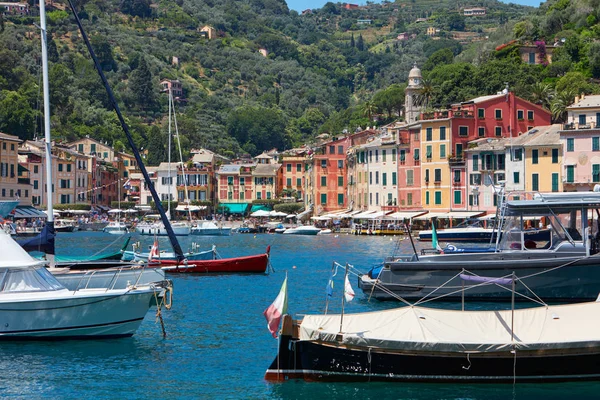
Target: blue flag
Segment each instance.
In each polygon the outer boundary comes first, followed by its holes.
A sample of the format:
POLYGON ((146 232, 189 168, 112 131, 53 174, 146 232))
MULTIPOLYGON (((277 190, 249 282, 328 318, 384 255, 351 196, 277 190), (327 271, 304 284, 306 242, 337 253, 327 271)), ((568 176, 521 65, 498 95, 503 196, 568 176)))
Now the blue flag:
POLYGON ((326 292, 327 296, 332 297, 333 295, 333 275, 332 275, 329 280, 327 285, 326 292))

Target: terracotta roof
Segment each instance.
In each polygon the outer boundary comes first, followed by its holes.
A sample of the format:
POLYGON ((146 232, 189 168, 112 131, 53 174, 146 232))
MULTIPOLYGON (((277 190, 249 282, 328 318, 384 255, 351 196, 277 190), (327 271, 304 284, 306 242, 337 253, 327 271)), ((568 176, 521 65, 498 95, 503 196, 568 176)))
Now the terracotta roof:
POLYGON ((18 138, 18 136, 11 135, 3 133, 0 132, 0 139, 9 141, 22 142, 22 140, 18 138))

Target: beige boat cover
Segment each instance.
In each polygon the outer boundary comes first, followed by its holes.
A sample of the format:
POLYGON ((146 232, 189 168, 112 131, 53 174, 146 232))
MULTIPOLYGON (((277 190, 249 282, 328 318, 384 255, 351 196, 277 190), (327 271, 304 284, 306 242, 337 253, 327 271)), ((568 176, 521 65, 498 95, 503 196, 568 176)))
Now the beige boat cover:
MULTIPOLYGON (((600 348, 600 303, 596 302, 521 309, 514 311, 514 343, 511 339, 512 310, 490 311, 460 311, 418 307, 405 307, 389 310, 365 313, 347 314, 343 315, 343 344, 381 349, 461 352, 489 352, 513 349, 513 344, 518 349, 551 349, 591 347, 600 348)), ((335 315, 308 315, 303 318, 300 328, 300 340, 319 340, 336 343, 336 337, 340 331, 340 314, 335 315)))

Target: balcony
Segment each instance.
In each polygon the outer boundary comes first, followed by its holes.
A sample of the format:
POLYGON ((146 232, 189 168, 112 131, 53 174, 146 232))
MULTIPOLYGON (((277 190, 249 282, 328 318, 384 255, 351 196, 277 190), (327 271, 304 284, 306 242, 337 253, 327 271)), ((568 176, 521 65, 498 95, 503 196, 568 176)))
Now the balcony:
POLYGON ((30 178, 18 178, 18 184, 25 184, 29 185, 30 183, 30 178))
POLYGON ((465 165, 465 159, 461 156, 457 156, 459 157, 449 157, 448 160, 450 166, 458 166, 465 165))
POLYGON ((420 119, 421 120, 427 120, 444 119, 449 117, 449 111, 435 111, 433 112, 426 112, 421 114, 420 119))
POLYGON ((474 113, 473 111, 465 110, 460 110, 458 111, 454 111, 452 112, 452 116, 455 118, 474 118, 474 113))
POLYGON ((593 122, 590 122, 585 124, 581 124, 574 122, 566 124, 563 125, 563 130, 579 130, 596 129, 600 129, 600 128, 597 123, 593 122))

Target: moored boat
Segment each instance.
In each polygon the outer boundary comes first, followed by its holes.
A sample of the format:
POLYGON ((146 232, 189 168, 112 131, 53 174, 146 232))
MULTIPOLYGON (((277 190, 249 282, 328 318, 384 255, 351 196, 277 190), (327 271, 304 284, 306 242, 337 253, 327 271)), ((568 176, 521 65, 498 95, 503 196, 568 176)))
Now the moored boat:
POLYGON ((174 260, 161 260, 160 265, 163 270, 168 273, 265 273, 268 267, 270 252, 270 245, 264 254, 227 258, 208 260, 188 260, 186 264, 181 264, 174 260))
POLYGON ((0 328, 0 340, 51 339, 89 339, 123 337, 133 335, 141 323, 149 308, 151 300, 159 289, 153 286, 140 286, 121 289, 83 289, 75 291, 67 290, 45 267, 46 262, 34 259, 4 232, 0 232, 0 247, 4 255, 0 263, 0 288, 0 318, 3 322, 0 328))
POLYGON ((506 310, 478 311, 459 311, 410 306, 384 311, 339 315, 305 315, 301 321, 293 321, 289 315, 284 316, 277 356, 266 372, 265 380, 278 382, 294 378, 319 381, 386 381, 482 383, 551 382, 600 379, 600 303, 596 302, 506 310))
MULTIPOLYGON (((168 234, 166 229, 163 223, 159 222, 152 222, 150 223, 141 223, 136 226, 136 232, 141 235, 154 236, 167 236, 168 234)), ((173 231, 176 236, 189 236, 191 229, 190 225, 186 222, 170 222, 173 231)))
MULTIPOLYGON (((453 228, 436 229, 437 238, 439 241, 450 242, 486 242, 490 243, 496 241, 496 234, 497 230, 493 228, 483 226, 483 221, 476 219, 474 220, 467 220, 453 228)), ((421 230, 418 234, 418 240, 423 241, 432 241, 433 234, 433 230, 421 230)))
POLYGON ((194 235, 219 236, 227 236, 231 234, 231 227, 225 227, 221 225, 220 226, 211 221, 199 221, 196 225, 192 226, 191 230, 191 234, 194 235))
POLYGON ((477 287, 465 293, 468 298, 483 300, 506 300, 508 293, 505 286, 493 282, 487 285, 470 281, 450 281, 465 271, 473 275, 491 279, 503 277, 514 272, 523 279, 517 289, 524 296, 531 296, 533 291, 544 300, 563 301, 582 301, 595 299, 600 291, 600 259, 592 256, 599 252, 598 220, 594 220, 593 211, 600 212, 600 192, 559 193, 537 194, 534 199, 507 201, 503 207, 501 237, 493 251, 477 252, 458 252, 425 255, 407 254, 391 257, 385 260, 382 267, 375 268, 359 278, 359 285, 367 295, 380 299, 418 299, 432 294, 445 295, 447 300, 460 298, 463 285, 477 287), (543 219, 546 223, 545 228, 525 230, 525 221, 532 218, 543 219), (541 240, 530 240, 537 235, 541 240))
MULTIPOLYGON (((198 247, 194 242, 192 245, 192 251, 183 254, 186 260, 207 260, 214 259, 216 255, 216 248, 214 245, 211 250, 201 251, 196 251, 198 247)), ((139 244, 133 244, 133 250, 129 251, 123 251, 121 259, 123 261, 141 261, 145 262, 149 261, 151 249, 147 252, 143 252, 139 251, 139 244)), ((175 252, 163 251, 158 251, 156 255, 153 256, 154 260, 177 260, 178 256, 175 252)))
POLYGON ((293 228, 286 229, 283 233, 283 234, 304 235, 317 235, 320 231, 321 233, 321 229, 311 225, 303 225, 305 226, 300 226, 293 228))
POLYGON ((128 229, 125 223, 118 221, 113 221, 103 228, 103 232, 116 235, 120 235, 128 233, 128 229))

